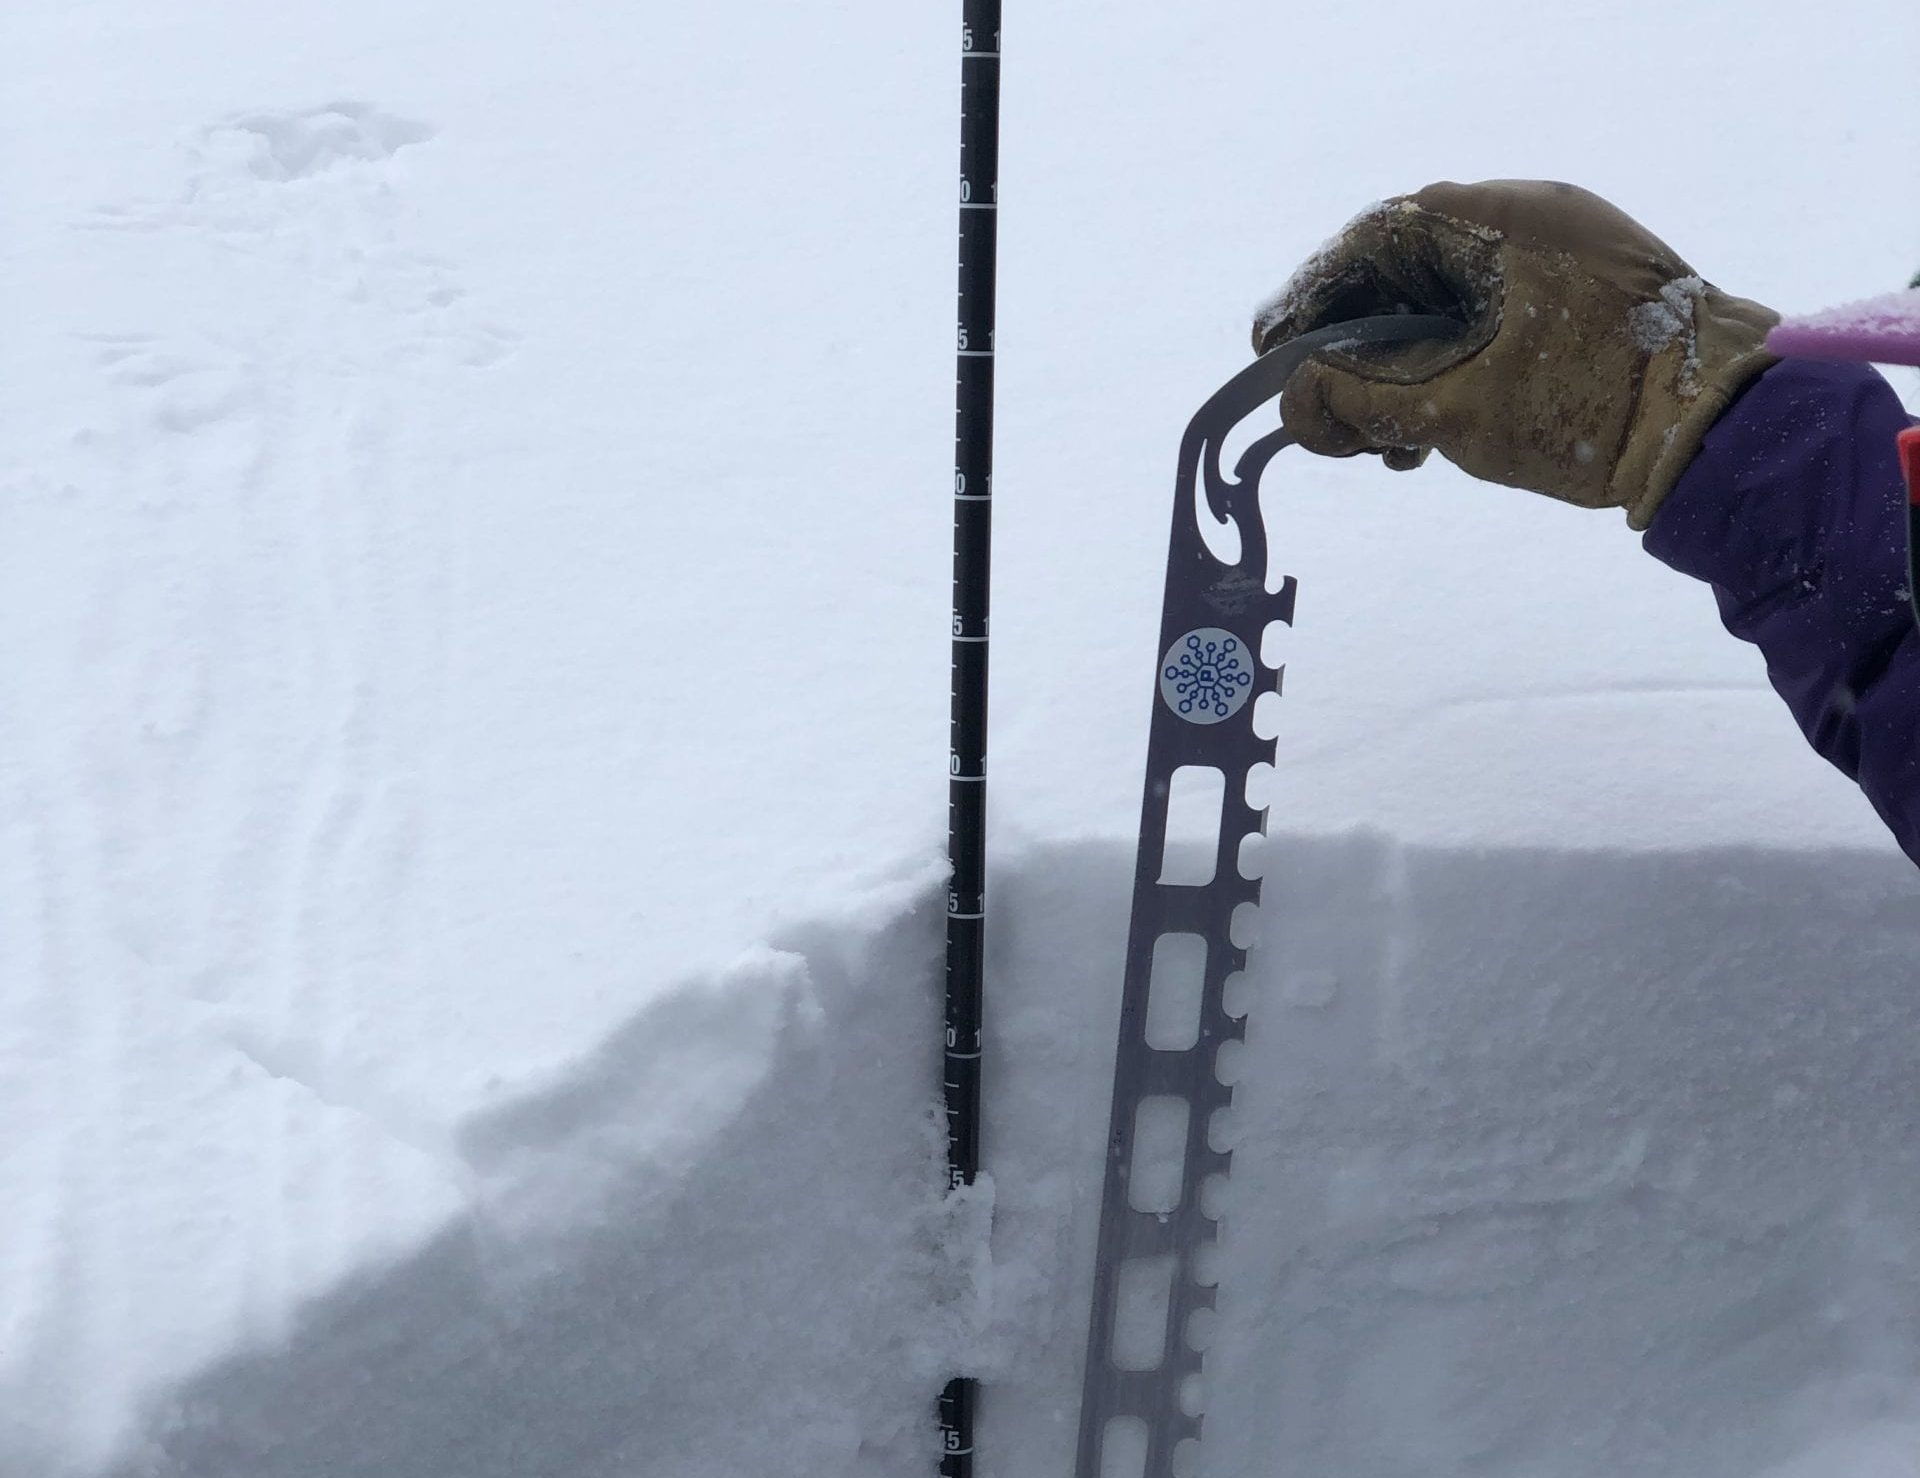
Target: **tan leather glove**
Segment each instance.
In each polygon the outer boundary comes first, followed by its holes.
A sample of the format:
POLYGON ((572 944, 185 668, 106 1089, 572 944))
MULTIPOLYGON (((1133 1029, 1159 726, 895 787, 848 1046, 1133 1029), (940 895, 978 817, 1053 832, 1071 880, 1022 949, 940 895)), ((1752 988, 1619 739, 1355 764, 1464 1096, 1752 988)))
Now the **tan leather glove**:
POLYGON ((1254 321, 1256 351, 1330 322, 1390 311, 1446 312, 1469 325, 1455 341, 1318 353, 1294 374, 1280 403, 1284 424, 1308 450, 1335 456, 1377 451, 1396 469, 1417 466, 1431 448, 1474 476, 1588 507, 1621 507, 1633 528, 1644 529, 1693 456, 1709 426, 1746 382, 1774 361, 1761 346, 1776 313, 1705 283, 1674 251, 1611 204, 1578 187, 1553 182, 1492 181, 1470 185, 1442 182, 1367 210, 1304 266, 1254 321))

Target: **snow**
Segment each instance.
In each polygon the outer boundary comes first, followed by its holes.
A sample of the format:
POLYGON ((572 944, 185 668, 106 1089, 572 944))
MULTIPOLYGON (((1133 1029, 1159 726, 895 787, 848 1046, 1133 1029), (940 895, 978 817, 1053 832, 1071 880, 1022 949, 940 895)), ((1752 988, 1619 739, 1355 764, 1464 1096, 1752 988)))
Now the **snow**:
POLYGON ((1656 301, 1638 305, 1628 311, 1629 331, 1637 346, 1650 355, 1657 354, 1683 336, 1687 337, 1686 363, 1691 369, 1697 369, 1697 345, 1694 340, 1696 304, 1706 295, 1706 285, 1698 276, 1689 275, 1664 284, 1656 301))
MULTIPOLYGON (((1235 1162, 1225 1221, 1221 1321, 1210 1347, 1206 1473, 1752 1474, 1858 1441, 1863 1474, 1872 1445, 1920 1412, 1920 1287, 1914 1280, 1915 1173, 1910 984, 1920 933, 1911 878, 1867 855, 1411 848, 1366 835, 1275 849, 1235 1109, 1235 1162)), ((1037 1002, 1003 1011, 999 1182, 1000 1249, 1013 1253, 1060 1217, 1051 1191, 1022 1193, 1030 1167, 1065 1162, 1081 1175, 1072 1204, 1097 1204, 1102 1114, 1014 1134, 1059 1079, 1091 1092, 1106 1068, 1096 1047, 1038 1052, 1037 1002)), ((1059 1291, 991 1400, 1007 1421, 1002 1472, 1065 1471, 1073 1416, 1030 1395, 1066 1385, 1075 1366, 1089 1248, 1073 1245, 1040 1271, 1059 1291)), ((1072 948, 1042 966, 1053 999, 1073 988, 1092 1044, 1113 1019, 1117 942, 1100 958, 1072 948)), ((1125 902, 1074 912, 1058 884, 1007 924, 1019 953, 1039 915, 1092 943, 1117 927, 1125 902)), ((1074 865, 1122 881, 1128 859, 1119 849, 1074 865)))
MULTIPOLYGON (((1246 358, 1246 312, 1355 206, 1443 177, 1569 177, 1618 200, 1728 289, 1776 303, 1835 302, 1912 272, 1913 204, 1880 187, 1914 155, 1912 110, 1858 84, 1920 21, 1880 0, 1851 25, 1718 3, 1540 16, 1512 0, 1465 5, 1443 34, 1410 1, 1304 16, 1271 5, 1032 7, 1008 15, 1002 188, 988 1187, 942 1205, 933 1120, 945 695, 956 17, 937 7, 566 7, 478 14, 433 0, 294 8, 95 0, 1 17, 0 169, 11 205, 0 277, 0 1203, 0 1473, 7 1476, 925 1474, 933 1392, 958 1361, 983 1371, 982 1475, 1066 1471, 1174 451, 1187 414, 1246 358), (1716 128, 1673 147, 1674 91, 1716 128), (1804 107, 1772 106, 1752 75, 1793 75, 1804 107), (1399 27, 1423 42, 1344 62, 1399 27)), ((1273 790, 1275 846, 1244 1078, 1207 1471, 1874 1478, 1912 1471, 1915 1384, 1914 879, 1849 783, 1816 763, 1705 595, 1646 558, 1617 523, 1426 468, 1406 477, 1284 456, 1267 478, 1275 532, 1301 587, 1273 790)))
POLYGON ((1353 215, 1339 231, 1322 242, 1297 266, 1281 288, 1259 304, 1254 313, 1253 343, 1256 349, 1262 348, 1267 337, 1278 324, 1303 311, 1307 297, 1327 277, 1329 270, 1349 252, 1348 241, 1354 233, 1377 221, 1383 221, 1396 210, 1408 210, 1408 206, 1375 201, 1353 215))

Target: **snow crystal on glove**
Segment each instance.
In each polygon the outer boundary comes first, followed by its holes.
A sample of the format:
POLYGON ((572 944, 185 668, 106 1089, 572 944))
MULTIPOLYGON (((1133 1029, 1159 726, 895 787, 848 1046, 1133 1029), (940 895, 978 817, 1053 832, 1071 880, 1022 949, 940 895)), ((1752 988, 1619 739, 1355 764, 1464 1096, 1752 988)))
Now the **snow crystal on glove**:
POLYGON ((1672 280, 1663 286, 1657 299, 1636 305, 1628 313, 1629 333, 1636 346, 1650 355, 1658 354, 1677 341, 1684 341, 1685 351, 1679 388, 1690 394, 1697 386, 1698 351, 1694 305, 1706 294, 1706 284, 1696 274, 1672 280))
POLYGON ((1385 215, 1395 207, 1390 201, 1375 201, 1359 212, 1306 258, 1278 291, 1256 308, 1254 322, 1256 345, 1262 342, 1276 325, 1298 314, 1313 291, 1326 278, 1333 263, 1343 255, 1349 235, 1366 222, 1385 215))
POLYGON ((1657 354, 1684 335, 1691 335, 1694 323, 1694 305, 1705 293, 1705 284, 1697 275, 1677 279, 1662 286, 1658 299, 1634 306, 1628 313, 1630 333, 1637 346, 1649 354, 1657 354))

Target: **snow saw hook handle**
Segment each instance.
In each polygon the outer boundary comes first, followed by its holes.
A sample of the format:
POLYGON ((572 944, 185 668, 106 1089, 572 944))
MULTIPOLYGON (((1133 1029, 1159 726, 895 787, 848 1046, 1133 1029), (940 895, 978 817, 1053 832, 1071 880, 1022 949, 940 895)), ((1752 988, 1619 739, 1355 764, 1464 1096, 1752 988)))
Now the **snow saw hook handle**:
POLYGON ((1256 508, 1239 506, 1256 485, 1267 463, 1294 440, 1283 428, 1257 439, 1239 457, 1230 477, 1223 472, 1220 459, 1225 439, 1244 418, 1282 393, 1293 372, 1313 354, 1325 349, 1456 337, 1466 326, 1452 317, 1430 314, 1387 314, 1346 321, 1316 329, 1275 346, 1220 387, 1193 416, 1183 437, 1179 466, 1179 492, 1183 504, 1192 508, 1196 481, 1204 487, 1207 506, 1217 523, 1238 523, 1244 540, 1241 564, 1248 564, 1247 553, 1262 554, 1258 524, 1256 508))

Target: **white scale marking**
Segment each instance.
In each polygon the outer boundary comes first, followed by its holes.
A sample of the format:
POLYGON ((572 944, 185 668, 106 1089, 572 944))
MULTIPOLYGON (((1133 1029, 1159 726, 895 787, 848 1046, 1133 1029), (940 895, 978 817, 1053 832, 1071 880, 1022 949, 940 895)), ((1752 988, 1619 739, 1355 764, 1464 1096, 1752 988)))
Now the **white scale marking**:
POLYGON ((950 774, 948 778, 952 781, 975 783, 983 783, 987 778, 984 774, 976 775, 950 774))
POLYGON ((979 502, 992 502, 992 494, 955 494, 956 501, 979 502))
POLYGON ((989 640, 987 635, 965 635, 955 634, 951 640, 962 642, 982 643, 989 640))
POLYGON ((993 357, 994 351, 990 350, 984 351, 962 350, 958 350, 957 353, 960 357, 993 357))

